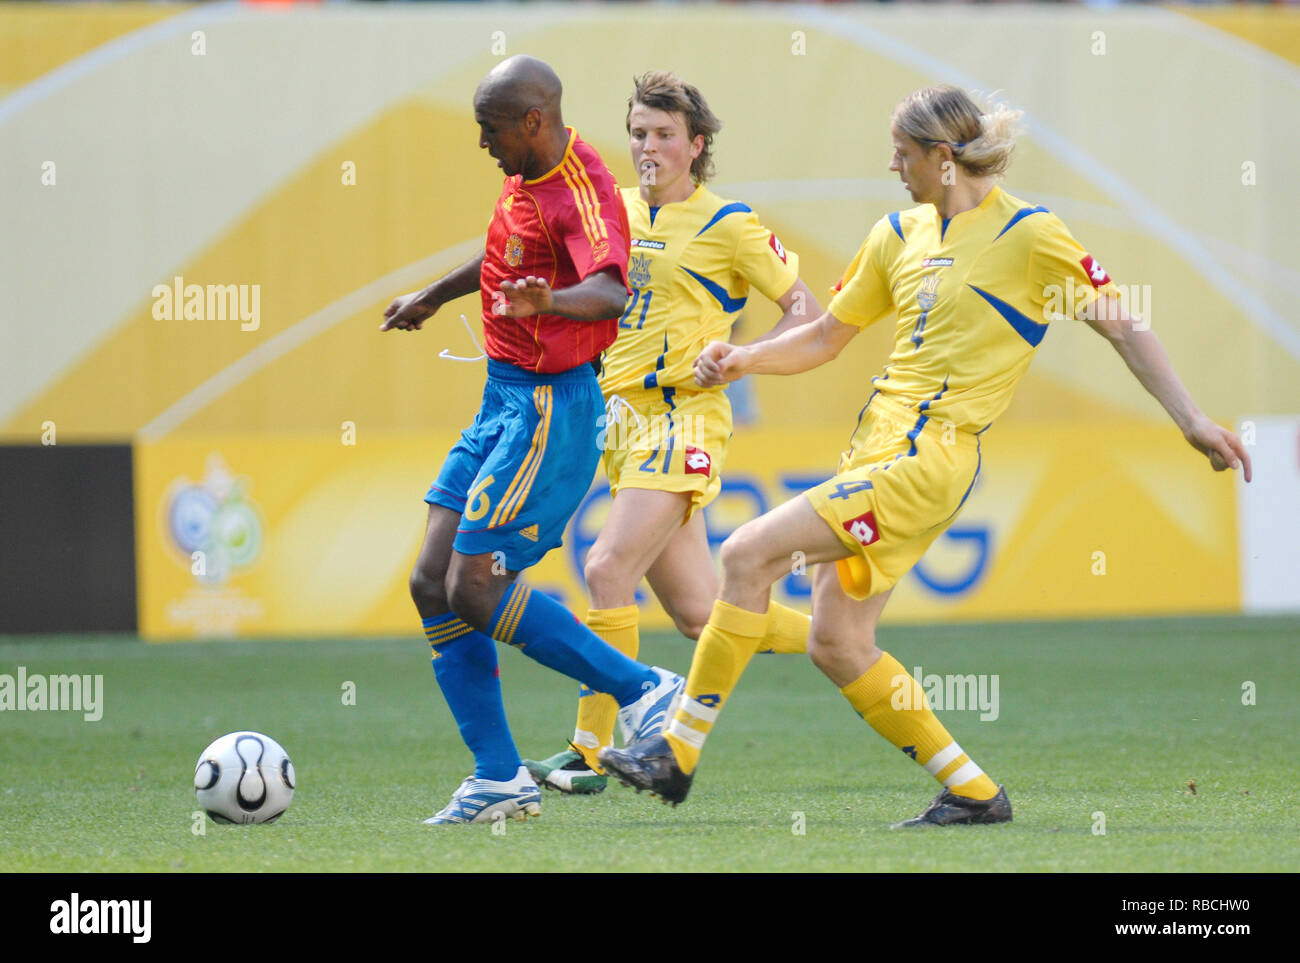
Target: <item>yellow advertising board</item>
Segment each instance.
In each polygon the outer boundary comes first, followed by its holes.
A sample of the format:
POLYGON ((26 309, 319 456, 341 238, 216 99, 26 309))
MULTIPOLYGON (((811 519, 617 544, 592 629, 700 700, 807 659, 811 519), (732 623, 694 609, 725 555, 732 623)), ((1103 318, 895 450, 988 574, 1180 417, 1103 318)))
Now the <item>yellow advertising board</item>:
MULTIPOLYGON (((451 433, 350 438, 345 430, 340 437, 192 436, 136 445, 137 544, 140 630, 154 640, 219 636, 415 634, 420 624, 407 594, 407 577, 423 535, 426 510, 421 498, 456 436, 451 433)), ((894 592, 885 620, 914 621, 1235 611, 1240 607, 1235 499, 1231 477, 1213 474, 1172 428, 1118 422, 995 427, 983 437, 981 476, 961 515, 894 592)), ((714 549, 738 526, 827 477, 852 425, 839 430, 744 429, 734 437, 722 493, 705 515, 714 549)), ((525 577, 583 615, 582 561, 600 529, 610 499, 599 478, 571 522, 564 543, 525 577)), ((776 598, 807 608, 811 574, 793 559, 790 574, 775 587, 776 598)), ((670 625, 643 585, 644 626, 670 625)))

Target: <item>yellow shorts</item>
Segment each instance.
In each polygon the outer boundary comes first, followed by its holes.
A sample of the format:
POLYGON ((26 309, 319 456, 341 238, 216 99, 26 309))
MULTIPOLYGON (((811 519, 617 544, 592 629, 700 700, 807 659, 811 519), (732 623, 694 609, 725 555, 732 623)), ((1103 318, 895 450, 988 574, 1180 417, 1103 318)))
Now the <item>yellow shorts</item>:
POLYGON ((840 461, 838 472, 831 480, 804 493, 813 507, 854 555, 836 564, 842 588, 850 597, 861 600, 888 591, 914 566, 934 540, 949 526, 969 495, 980 467, 979 436, 933 419, 878 395, 872 400, 840 461))
POLYGON ((614 497, 623 488, 690 493, 691 501, 684 522, 719 493, 726 447, 733 428, 730 403, 723 390, 655 389, 627 390, 607 396, 602 462, 614 497))

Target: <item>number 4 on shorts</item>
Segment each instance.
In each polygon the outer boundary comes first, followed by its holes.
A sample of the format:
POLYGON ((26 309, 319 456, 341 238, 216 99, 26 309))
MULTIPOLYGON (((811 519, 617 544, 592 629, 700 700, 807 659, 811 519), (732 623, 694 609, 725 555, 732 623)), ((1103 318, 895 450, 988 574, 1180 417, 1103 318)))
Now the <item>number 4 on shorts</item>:
POLYGON ((873 484, 869 481, 854 481, 850 482, 841 482, 836 485, 835 490, 829 497, 832 499, 847 499, 852 495, 860 492, 873 489, 873 484))

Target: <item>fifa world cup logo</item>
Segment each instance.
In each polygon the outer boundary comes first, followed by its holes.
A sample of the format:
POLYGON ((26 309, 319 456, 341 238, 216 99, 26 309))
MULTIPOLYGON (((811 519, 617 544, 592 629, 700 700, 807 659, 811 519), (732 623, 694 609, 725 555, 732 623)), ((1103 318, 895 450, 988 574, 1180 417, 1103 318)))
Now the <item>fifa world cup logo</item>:
POLYGON ((248 496, 249 481, 232 474, 218 454, 209 455, 204 481, 194 483, 185 478, 175 479, 164 499, 165 527, 173 546, 192 563, 191 572, 202 585, 221 585, 232 575, 252 565, 262 546, 264 526, 259 512, 248 496))

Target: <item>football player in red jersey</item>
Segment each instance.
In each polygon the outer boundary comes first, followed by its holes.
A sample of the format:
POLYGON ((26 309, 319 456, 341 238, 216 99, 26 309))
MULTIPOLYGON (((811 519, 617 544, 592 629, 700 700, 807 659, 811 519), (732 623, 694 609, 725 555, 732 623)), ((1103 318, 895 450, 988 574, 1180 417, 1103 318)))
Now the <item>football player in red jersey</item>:
POLYGON ((541 60, 520 55, 503 61, 486 76, 473 98, 481 144, 507 176, 490 224, 484 252, 419 292, 396 298, 386 311, 382 329, 418 329, 445 302, 479 290, 489 372, 479 413, 449 454, 425 499, 430 507, 425 538, 409 584, 430 645, 436 678, 477 765, 443 810, 425 822, 443 826, 538 814, 541 793, 521 761, 506 723, 493 639, 516 646, 528 656, 595 689, 615 695, 623 722, 644 738, 659 732, 682 678, 639 663, 610 648, 556 601, 515 579, 561 541, 564 527, 587 491, 600 458, 597 437, 604 404, 593 363, 614 338, 627 297, 628 223, 616 182, 595 151, 562 122, 560 78, 541 60))

